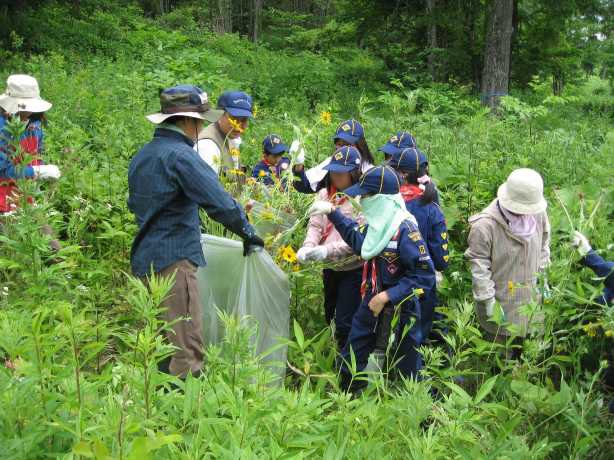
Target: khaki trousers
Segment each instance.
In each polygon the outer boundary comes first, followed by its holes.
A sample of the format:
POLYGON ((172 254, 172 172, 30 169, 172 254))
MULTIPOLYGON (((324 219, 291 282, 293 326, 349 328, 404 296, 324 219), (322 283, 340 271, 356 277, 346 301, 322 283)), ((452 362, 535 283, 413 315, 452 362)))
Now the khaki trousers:
POLYGON ((202 310, 196 276, 197 267, 185 259, 177 262, 165 268, 156 275, 163 277, 171 277, 175 272, 175 282, 168 295, 161 306, 166 308, 162 319, 170 323, 180 319, 165 333, 168 342, 178 348, 170 360, 169 370, 172 375, 184 378, 190 370, 193 375, 199 375, 203 363, 202 310))

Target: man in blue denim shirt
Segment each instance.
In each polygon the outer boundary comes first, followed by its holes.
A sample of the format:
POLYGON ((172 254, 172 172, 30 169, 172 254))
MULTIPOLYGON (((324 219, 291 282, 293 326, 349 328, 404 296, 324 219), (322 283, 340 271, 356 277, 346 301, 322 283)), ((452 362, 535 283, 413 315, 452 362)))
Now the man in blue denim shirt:
POLYGON ((265 245, 248 222, 242 207, 223 189, 216 173, 199 156, 192 148, 204 121, 214 122, 221 113, 210 109, 206 93, 196 86, 181 85, 166 89, 160 93, 161 112, 146 117, 157 126, 153 140, 144 146, 131 161, 128 175, 129 189, 128 206, 135 215, 139 230, 132 245, 131 262, 134 275, 142 278, 152 274, 166 277, 175 274, 175 283, 163 305, 167 310, 165 318, 168 322, 178 321, 167 334, 168 341, 179 349, 168 361, 159 364, 161 370, 183 378, 189 371, 194 375, 200 374, 203 359, 202 314, 196 279, 196 267, 205 265, 200 239, 199 208, 203 208, 208 215, 244 240, 244 255, 249 254, 251 248, 265 245))

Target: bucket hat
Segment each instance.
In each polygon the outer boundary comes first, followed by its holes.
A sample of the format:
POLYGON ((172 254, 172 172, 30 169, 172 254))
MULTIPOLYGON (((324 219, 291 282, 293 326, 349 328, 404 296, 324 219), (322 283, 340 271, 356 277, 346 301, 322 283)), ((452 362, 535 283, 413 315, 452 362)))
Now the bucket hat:
POLYGON ((207 93, 198 87, 191 85, 180 85, 167 88, 160 92, 160 104, 161 108, 160 112, 149 115, 146 118, 151 122, 155 124, 159 124, 172 117, 177 116, 181 116, 204 120, 211 122, 217 121, 223 113, 222 111, 211 109, 208 99, 207 93))
POLYGON ((505 183, 500 186, 498 190, 497 196, 501 205, 506 209, 513 213, 523 215, 532 215, 541 213, 545 211, 547 207, 547 203, 543 195, 543 179, 539 173, 529 168, 522 168, 513 171, 508 177, 505 183))
POLYGON ((40 97, 40 91, 37 79, 29 75, 15 74, 8 77, 6 91, 0 97, 0 106, 7 112, 11 114, 19 112, 28 112, 39 113, 48 111, 53 105, 40 97))

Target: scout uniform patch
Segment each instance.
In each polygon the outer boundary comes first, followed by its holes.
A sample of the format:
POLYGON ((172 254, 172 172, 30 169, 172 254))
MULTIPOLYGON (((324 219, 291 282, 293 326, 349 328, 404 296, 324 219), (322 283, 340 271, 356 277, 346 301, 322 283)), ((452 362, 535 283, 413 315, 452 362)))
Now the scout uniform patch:
POLYGON ((420 232, 412 232, 407 236, 414 242, 416 242, 422 239, 420 232))

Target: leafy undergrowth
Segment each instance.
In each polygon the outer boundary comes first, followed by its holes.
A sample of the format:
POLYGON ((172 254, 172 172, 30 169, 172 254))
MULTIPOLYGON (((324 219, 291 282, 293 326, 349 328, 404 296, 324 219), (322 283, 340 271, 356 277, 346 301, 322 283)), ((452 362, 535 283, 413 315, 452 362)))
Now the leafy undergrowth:
MULTIPOLYGON (((26 71, 40 79, 45 97, 54 103, 47 130, 46 160, 64 172, 60 182, 20 184, 23 191, 35 197, 36 207, 25 203, 17 215, 2 220, 0 237, 0 444, 3 458, 609 458, 614 448, 613 419, 605 414, 608 399, 601 382, 603 361, 612 347, 614 308, 599 306, 590 301, 599 292, 599 282, 578 266, 576 257, 566 245, 571 229, 580 229, 607 255, 614 209, 611 185, 614 132, 607 112, 591 111, 590 92, 597 83, 571 89, 572 97, 555 99, 544 96, 529 103, 521 97, 508 99, 501 119, 493 119, 480 107, 478 99, 446 86, 373 92, 348 89, 342 100, 328 89, 329 74, 308 83, 321 100, 290 84, 291 68, 297 75, 318 64, 314 56, 307 64, 288 56, 276 56, 287 79, 264 79, 261 71, 234 73, 229 58, 241 51, 247 69, 261 51, 233 37, 206 37, 196 42, 173 35, 180 43, 166 49, 147 39, 147 30, 136 31, 140 56, 89 56, 86 58, 67 52, 31 56, 13 55, 0 68, 0 76, 26 71), (159 339, 158 305, 168 286, 157 285, 149 292, 129 277, 129 250, 136 227, 127 210, 127 163, 153 131, 143 116, 156 110, 157 88, 180 82, 200 83, 215 97, 222 88, 242 87, 255 92, 259 115, 244 137, 243 162, 253 164, 260 157, 260 141, 270 131, 289 141, 297 136, 305 145, 309 165, 332 153, 330 141, 336 122, 353 115, 363 123, 372 149, 383 144, 396 129, 409 129, 427 154, 441 195, 451 240, 451 265, 440 293, 449 331, 446 347, 425 349, 426 369, 420 383, 375 377, 361 398, 352 399, 338 390, 332 341, 323 321, 319 268, 295 268, 291 251, 277 259, 292 277, 292 337, 288 340, 290 369, 282 386, 272 381, 275 376, 249 351, 252 332, 232 318, 225 318, 227 336, 220 345, 207 350, 206 376, 183 384, 157 372, 155 362, 171 351, 159 339), (504 361, 505 350, 481 339, 471 304, 470 276, 462 255, 466 245, 467 219, 490 201, 511 170, 525 165, 537 169, 544 177, 553 229, 552 260, 548 275, 553 294, 548 304, 532 307, 545 310, 545 336, 528 340, 520 362, 504 361), (39 230, 42 224, 51 223, 64 247, 57 255, 39 230), (274 96, 277 82, 288 93, 274 96), (184 391, 166 391, 172 381, 184 391)), ((263 200, 275 221, 278 211, 290 212, 299 223, 273 243, 275 250, 297 249, 304 236, 305 215, 310 199, 276 189, 263 200)), ((535 84, 533 100, 548 86, 535 84)))

